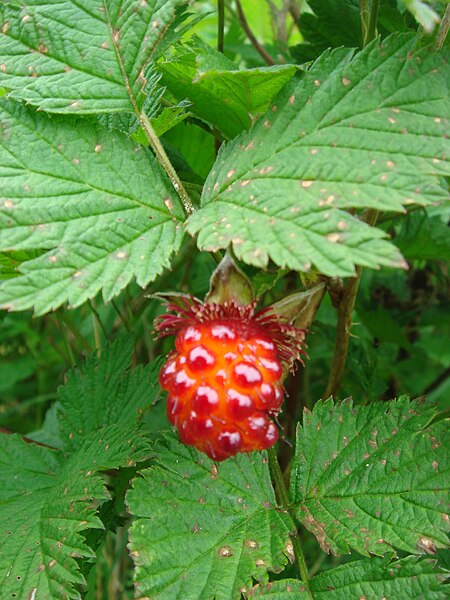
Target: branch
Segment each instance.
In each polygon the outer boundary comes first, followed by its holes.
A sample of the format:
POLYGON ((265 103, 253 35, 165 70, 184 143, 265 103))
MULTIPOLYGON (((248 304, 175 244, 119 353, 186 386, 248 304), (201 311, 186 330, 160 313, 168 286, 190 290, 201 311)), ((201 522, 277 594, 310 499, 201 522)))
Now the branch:
MULTIPOLYGON (((334 355, 327 385, 323 396, 325 400, 331 396, 335 397, 337 395, 344 375, 348 352, 352 321, 353 310, 355 305, 356 297, 359 286, 362 267, 357 267, 355 276, 348 279, 343 289, 343 293, 338 305, 338 321, 336 335, 336 341, 334 355)), ((369 209, 364 219, 369 225, 375 226, 378 216, 378 211, 373 209, 369 209)))
POLYGON ((248 23, 244 13, 241 5, 240 0, 236 0, 236 6, 240 22, 250 41, 254 47, 268 65, 272 66, 276 64, 270 55, 265 49, 258 41, 251 30, 248 23))

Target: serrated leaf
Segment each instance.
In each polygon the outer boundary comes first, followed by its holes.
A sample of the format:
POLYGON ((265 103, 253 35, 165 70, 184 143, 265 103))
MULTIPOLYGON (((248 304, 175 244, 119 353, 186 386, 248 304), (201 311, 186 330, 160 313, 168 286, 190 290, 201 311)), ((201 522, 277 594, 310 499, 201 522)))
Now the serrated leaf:
POLYGON ((434 407, 403 397, 388 403, 377 402, 364 407, 353 407, 351 400, 336 405, 330 400, 316 404, 312 413, 305 415, 303 426, 298 428, 296 450, 291 479, 291 495, 297 517, 317 538, 324 550, 336 554, 348 552, 352 548, 365 555, 369 553, 382 555, 396 547, 411 553, 434 553, 438 547, 445 547, 448 541, 446 533, 449 529, 447 510, 449 480, 448 425, 441 421, 428 426, 434 415, 434 407))
POLYGON ((96 473, 101 470, 117 468, 148 457, 149 453, 147 442, 130 427, 113 425, 104 428, 86 437, 76 453, 64 461, 63 453, 31 444, 25 444, 18 435, 0 435, 0 505, 2 513, 0 532, 2 543, 0 553, 1 590, 4 597, 29 598, 36 600, 59 600, 81 597, 75 586, 84 582, 75 559, 93 556, 93 552, 86 543, 81 532, 89 528, 102 528, 102 524, 97 515, 97 507, 108 499, 109 495, 103 481, 96 473))
POLYGON ((281 572, 292 549, 289 536, 294 526, 288 514, 277 509, 265 454, 240 455, 217 466, 208 459, 170 438, 160 450, 158 465, 141 473, 142 477, 134 480, 133 489, 127 494, 129 510, 136 518, 130 533, 130 550, 135 563, 136 598, 145 598, 196 600, 213 597, 217 600, 233 600, 241 597, 241 592, 252 587, 252 577, 260 581, 268 581, 267 570, 281 572))
POLYGON ((66 450, 72 452, 79 447, 85 436, 104 426, 116 424, 131 426, 137 426, 144 413, 154 402, 160 391, 157 379, 162 360, 156 360, 145 366, 140 365, 130 371, 134 340, 130 337, 121 337, 112 344, 105 347, 100 358, 95 355, 90 356, 82 367, 72 370, 67 374, 65 383, 58 391, 59 400, 58 409, 58 417, 60 432, 66 450))
MULTIPOLYGON (((435 560, 408 557, 398 561, 391 562, 390 558, 374 558, 359 560, 320 573, 310 581, 310 586, 313 600, 326 600, 361 599, 365 598, 369 600, 380 598, 427 598, 427 600, 444 600, 447 596, 447 591, 443 584, 447 571, 437 566, 435 560)), ((265 600, 311 600, 311 596, 305 592, 303 583, 294 579, 286 579, 255 587, 248 595, 248 598, 265 598, 265 600)))
POLYGON ((141 108, 145 97, 146 73, 169 27, 175 20, 180 2, 176 0, 75 0, 64 1, 19 0, 0 5, 0 57, 2 85, 12 90, 10 96, 27 102, 49 112, 86 113, 132 111, 141 108))
POLYGON ((413 56, 416 37, 401 34, 369 45, 360 53, 342 50, 324 54, 303 77, 288 84, 275 102, 271 110, 250 130, 223 148, 204 187, 201 208, 188 221, 189 233, 197 234, 200 249, 216 250, 232 244, 236 257, 250 264, 265 268, 270 257, 278 266, 304 271, 314 265, 322 272, 331 276, 353 275, 355 265, 374 267, 403 265, 400 254, 379 229, 367 225, 343 210, 372 208, 384 211, 402 211, 404 204, 448 201, 448 194, 439 175, 450 172, 448 153, 450 142, 445 133, 448 123, 448 81, 450 66, 443 55, 425 50, 413 56))
POLYGON ((22 275, 6 282, 0 287, 0 304, 16 311, 34 307, 37 314, 42 314, 68 300, 75 307, 102 290, 105 300, 112 298, 135 277, 139 285, 144 286, 169 265, 172 253, 178 249, 182 238, 180 223, 183 217, 181 205, 170 183, 150 151, 134 144, 120 132, 108 132, 95 123, 87 120, 68 122, 61 117, 35 113, 10 101, 3 101, 0 106, 3 135, 0 144, 0 175, 3 181, 0 211, 1 250, 43 248, 44 254, 19 266, 22 275))
POLYGON ((174 95, 179 100, 188 99, 192 104, 190 111, 215 127, 228 138, 232 138, 245 129, 249 128, 257 114, 265 112, 271 100, 292 77, 298 68, 294 65, 284 65, 238 70, 235 64, 199 40, 189 46, 184 46, 173 59, 158 65, 158 69, 163 75, 162 82, 174 95))

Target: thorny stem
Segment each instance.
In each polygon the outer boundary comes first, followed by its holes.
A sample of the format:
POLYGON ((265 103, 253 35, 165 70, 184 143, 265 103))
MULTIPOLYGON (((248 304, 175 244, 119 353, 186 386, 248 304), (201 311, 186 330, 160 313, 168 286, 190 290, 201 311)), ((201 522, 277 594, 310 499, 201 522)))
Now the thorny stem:
MULTIPOLYGON (((289 497, 285 481, 278 460, 274 446, 268 449, 269 465, 275 487, 276 494, 281 507, 287 512, 289 512, 289 497)), ((294 552, 301 578, 310 597, 312 598, 312 596, 309 585, 309 576, 304 554, 297 531, 296 531, 292 541, 294 552)))
MULTIPOLYGON (((354 277, 349 278, 344 286, 343 293, 338 306, 338 321, 336 335, 336 341, 333 359, 328 381, 324 395, 325 399, 331 396, 336 396, 339 390, 345 370, 348 352, 352 321, 352 316, 360 281, 362 271, 362 267, 358 266, 354 277)), ((374 226, 377 220, 378 214, 378 210, 372 209, 368 211, 364 220, 370 225, 374 226)))
POLYGON ((224 0, 218 0, 218 38, 217 47, 219 52, 224 53, 224 35, 225 13, 225 4, 224 0))
POLYGON ((275 65, 275 62, 270 55, 265 49, 258 41, 251 30, 242 8, 240 0, 236 0, 236 6, 238 15, 240 22, 250 41, 254 47, 268 65, 271 66, 275 65))
POLYGON ((448 4, 445 11, 443 16, 436 36, 435 43, 435 50, 442 48, 450 28, 450 4, 448 4))
POLYGON ((189 215, 196 211, 191 200, 166 153, 162 144, 155 132, 148 117, 143 111, 139 115, 139 119, 145 134, 160 163, 164 169, 177 193, 181 200, 186 213, 189 215))

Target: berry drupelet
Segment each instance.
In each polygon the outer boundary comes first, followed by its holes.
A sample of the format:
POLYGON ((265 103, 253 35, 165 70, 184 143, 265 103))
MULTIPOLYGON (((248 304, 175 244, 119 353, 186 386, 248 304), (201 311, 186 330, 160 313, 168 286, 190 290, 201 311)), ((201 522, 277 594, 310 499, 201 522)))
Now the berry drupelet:
POLYGON ((266 449, 274 445, 278 438, 278 432, 272 418, 279 413, 284 396, 283 381, 284 370, 292 368, 294 361, 301 356, 304 331, 282 322, 269 308, 255 313, 255 303, 240 305, 233 301, 225 304, 204 303, 192 297, 180 296, 174 301, 166 303, 169 313, 161 316, 156 325, 159 336, 176 335, 175 348, 160 371, 159 382, 168 393, 167 404, 167 417, 177 429, 182 443, 194 446, 214 460, 221 461, 237 453, 266 449))

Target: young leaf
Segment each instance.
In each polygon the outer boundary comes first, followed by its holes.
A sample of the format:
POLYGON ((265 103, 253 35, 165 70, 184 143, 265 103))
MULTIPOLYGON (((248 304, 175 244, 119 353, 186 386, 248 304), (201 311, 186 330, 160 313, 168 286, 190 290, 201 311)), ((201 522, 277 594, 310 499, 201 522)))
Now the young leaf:
MULTIPOLYGON (((389 598, 425 598, 425 592, 427 600, 444 600, 447 596, 447 592, 443 582, 448 572, 437 566, 434 560, 409 557, 392 562, 390 558, 374 558, 358 560, 320 573, 309 582, 313 600, 340 600, 354 598, 362 599, 389 598)), ((311 596, 306 593, 302 582, 292 579, 286 579, 255 587, 248 595, 248 598, 263 598, 267 600, 311 600, 311 596)))
POLYGON ((298 67, 291 65, 284 65, 238 70, 235 64, 205 44, 198 40, 187 47, 183 47, 173 59, 158 65, 158 70, 163 74, 162 82, 175 96, 178 100, 189 99, 193 105, 189 109, 199 117, 214 126, 228 138, 232 138, 245 129, 249 128, 257 114, 265 112, 271 100, 294 75, 298 67))
POLYGON ((336 405, 330 400, 316 404, 312 413, 305 415, 303 427, 298 427, 296 453, 292 468, 291 493, 297 518, 316 536, 323 550, 337 554, 347 552, 352 548, 365 555, 370 553, 382 555, 396 547, 411 553, 436 553, 436 548, 446 546, 449 523, 445 504, 448 498, 449 457, 445 440, 449 430, 443 421, 429 425, 435 410, 419 401, 409 402, 407 397, 388 403, 377 402, 364 407, 353 407, 351 400, 336 405))
POLYGON ((135 145, 120 132, 108 132, 98 125, 87 120, 68 122, 61 117, 35 113, 10 101, 1 101, 0 111, 3 133, 0 143, 0 174, 3 178, 2 201, 0 208, 0 250, 41 248, 47 252, 19 266, 22 275, 5 282, 0 289, 0 305, 17 311, 35 306, 36 314, 42 314, 68 300, 75 307, 102 290, 105 300, 113 297, 135 277, 139 285, 145 286, 169 265, 171 254, 178 249, 182 236, 180 224, 183 217, 181 205, 171 185, 152 154, 146 149, 135 145))
POLYGON ((97 515, 97 507, 110 498, 103 481, 96 473, 101 470, 118 468, 148 457, 149 451, 147 442, 130 427, 113 425, 104 428, 86 437, 76 453, 67 459, 59 452, 32 444, 25 444, 18 435, 0 435, 0 503, 2 510, 0 537, 2 544, 0 555, 0 567, 2 596, 6 598, 32 598, 36 600, 59 600, 63 598, 80 598, 74 586, 85 583, 75 559, 94 556, 92 549, 87 545, 81 532, 89 528, 103 528, 102 524, 97 515))
POLYGON ((293 552, 289 537, 294 525, 287 513, 277 510, 265 454, 241 455, 217 466, 204 456, 169 438, 160 451, 158 465, 145 471, 134 481, 133 488, 128 494, 129 511, 137 518, 131 529, 130 538, 131 554, 136 564, 135 577, 138 597, 157 597, 161 600, 211 598, 218 600, 235 600, 252 586, 252 578, 267 582, 267 570, 280 572, 293 552))
POLYGON ((106 346, 99 360, 95 354, 89 357, 83 366, 68 373, 65 384, 58 391, 59 400, 58 409, 59 427, 65 450, 74 452, 82 442, 85 436, 104 426, 116 424, 131 426, 137 426, 145 410, 153 404, 160 390, 157 380, 161 360, 130 370, 133 347, 133 339, 129 337, 116 339, 113 344, 106 346))
POLYGON ((265 267, 270 257, 279 266, 305 271, 313 265, 329 276, 345 276, 353 274, 355 264, 377 268, 382 265, 399 266, 404 263, 397 249, 386 240, 383 232, 367 225, 342 209, 374 209, 400 212, 405 204, 414 203, 423 204, 448 200, 448 194, 439 176, 450 172, 448 153, 450 142, 445 134, 449 109, 447 80, 450 64, 445 58, 446 51, 435 53, 426 49, 414 55, 415 36, 399 35, 375 42, 356 55, 342 49, 323 55, 306 74, 288 84, 265 116, 248 132, 235 139, 221 151, 204 188, 201 209, 189 218, 188 227, 191 234, 197 234, 200 249, 216 250, 232 244, 236 257, 254 266, 265 267))
POLYGON ((0 4, 0 57, 2 84, 11 90, 10 96, 27 102, 49 112, 84 113, 114 112, 140 110, 144 101, 147 70, 153 61, 166 32, 175 19, 180 0, 158 0, 137 2, 133 0, 71 0, 63 2, 52 0, 46 2, 17 0, 0 4))

